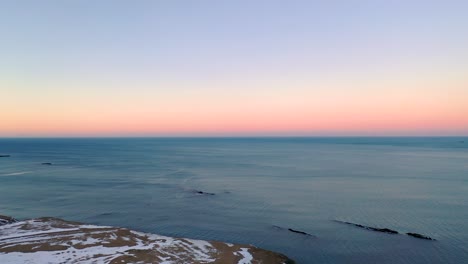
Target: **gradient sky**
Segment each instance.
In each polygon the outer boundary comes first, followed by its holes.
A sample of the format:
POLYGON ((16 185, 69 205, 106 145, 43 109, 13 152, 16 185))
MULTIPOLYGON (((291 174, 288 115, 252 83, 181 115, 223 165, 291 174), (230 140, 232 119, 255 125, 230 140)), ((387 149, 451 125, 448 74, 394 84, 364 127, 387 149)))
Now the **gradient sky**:
POLYGON ((402 1, 317 1, 193 0, 142 1, 91 0, 71 1, 38 1, 6 0, 0 2, 0 136, 177 136, 296 135, 300 136, 387 135, 468 135, 468 1, 402 1))

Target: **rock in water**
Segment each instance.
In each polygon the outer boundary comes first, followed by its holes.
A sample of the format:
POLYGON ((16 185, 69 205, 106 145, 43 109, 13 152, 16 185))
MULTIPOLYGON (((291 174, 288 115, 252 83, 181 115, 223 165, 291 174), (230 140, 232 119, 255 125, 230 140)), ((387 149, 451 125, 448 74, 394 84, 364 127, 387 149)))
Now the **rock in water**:
POLYGON ((290 228, 288 228, 289 231, 295 233, 301 234, 303 235, 312 236, 312 235, 302 231, 297 230, 290 228))
POLYGON ((138 232, 123 228, 89 225, 52 218, 40 218, 31 220, 16 222, 0 226, 0 263, 136 263, 269 263, 295 263, 283 255, 248 245, 231 244, 220 242, 168 237, 152 234, 138 232))
POLYGON ((426 236, 416 233, 412 233, 408 232, 410 233, 405 233, 408 235, 416 238, 428 240, 436 240, 430 237, 426 236))
POLYGON ((313 235, 305 232, 303 231, 297 230, 290 228, 286 228, 275 225, 272 226, 277 229, 285 230, 295 233, 307 236, 314 237, 314 238, 317 237, 313 235))
MULTIPOLYGON (((399 234, 399 232, 391 229, 385 228, 379 228, 371 227, 353 223, 336 220, 333 220, 336 222, 351 225, 361 228, 374 231, 386 233, 391 234, 399 234)), ((429 240, 433 240, 435 241, 436 239, 416 233, 414 233, 408 232, 410 233, 405 233, 409 236, 410 236, 421 239, 429 240)))
POLYGON ((212 193, 200 191, 194 191, 198 194, 207 195, 215 195, 215 193, 212 193))
POLYGON ((366 226, 359 224, 348 222, 341 221, 337 220, 333 220, 336 222, 350 225, 361 228, 373 231, 386 233, 391 234, 399 234, 399 232, 391 229, 385 228, 378 228, 374 227, 366 226))

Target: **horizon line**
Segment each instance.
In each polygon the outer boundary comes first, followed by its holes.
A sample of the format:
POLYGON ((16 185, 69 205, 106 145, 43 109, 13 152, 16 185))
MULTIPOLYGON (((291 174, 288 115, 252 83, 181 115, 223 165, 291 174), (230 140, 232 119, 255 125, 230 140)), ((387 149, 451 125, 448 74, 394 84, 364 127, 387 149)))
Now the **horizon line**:
POLYGON ((132 139, 136 139, 140 138, 145 139, 158 138, 162 139, 167 138, 167 139, 176 138, 196 139, 223 138, 227 139, 230 138, 247 138, 245 139, 252 138, 447 138, 468 137, 468 135, 249 135, 223 136, 219 135, 199 136, 187 136, 182 136, 0 136, 0 139, 113 139, 111 138, 119 139, 119 138, 123 139, 127 138, 132 139))

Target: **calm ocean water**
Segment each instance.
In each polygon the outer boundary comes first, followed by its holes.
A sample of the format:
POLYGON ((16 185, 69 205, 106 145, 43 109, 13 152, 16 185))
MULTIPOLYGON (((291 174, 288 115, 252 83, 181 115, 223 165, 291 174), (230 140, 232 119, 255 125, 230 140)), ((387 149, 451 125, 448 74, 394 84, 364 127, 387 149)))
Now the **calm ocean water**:
POLYGON ((9 158, 0 158, 0 214, 23 218, 50 216, 96 224, 122 226, 142 231, 174 236, 252 244, 267 249, 284 253, 299 263, 468 263, 468 138, 191 138, 89 139, 0 139, 0 154, 11 154, 9 158), (378 227, 385 227, 404 232, 417 232, 434 238, 438 241, 427 241, 403 235, 393 235, 370 231, 338 223, 332 220, 340 220, 378 227), (305 231, 317 237, 309 237, 273 227, 273 225, 305 231), (195 190, 213 193, 217 195, 199 195, 195 190), (52 162, 52 166, 40 165, 44 162, 52 162))

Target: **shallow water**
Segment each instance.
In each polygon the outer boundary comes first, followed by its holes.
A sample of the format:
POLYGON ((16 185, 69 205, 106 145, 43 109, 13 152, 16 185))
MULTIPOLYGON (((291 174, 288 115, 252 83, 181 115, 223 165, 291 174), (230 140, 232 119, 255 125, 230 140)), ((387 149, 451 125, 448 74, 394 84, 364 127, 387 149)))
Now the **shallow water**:
POLYGON ((468 138, 194 138, 84 139, 0 139, 0 154, 11 154, 9 158, 0 158, 0 214, 23 218, 50 216, 96 224, 128 227, 136 230, 166 235, 249 244, 284 253, 299 263, 468 263, 468 138), (417 232, 434 238, 438 241, 427 241, 403 235, 392 235, 370 231, 338 223, 332 220, 341 220, 376 227, 384 227, 404 232, 417 232), (315 235, 310 237, 273 227, 274 225, 303 231, 315 235), (213 193, 217 195, 199 195, 195 190, 213 193), (40 164, 51 161, 52 166, 40 164))

